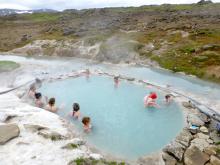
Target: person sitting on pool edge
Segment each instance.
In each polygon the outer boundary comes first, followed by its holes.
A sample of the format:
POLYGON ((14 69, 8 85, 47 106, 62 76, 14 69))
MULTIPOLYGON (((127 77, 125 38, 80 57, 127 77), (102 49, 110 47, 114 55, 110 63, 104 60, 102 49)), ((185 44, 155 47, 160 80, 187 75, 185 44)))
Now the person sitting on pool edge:
POLYGON ((147 107, 158 107, 157 103, 156 105, 157 94, 154 92, 150 92, 150 94, 144 97, 144 106, 147 107))
POLYGON ((119 76, 114 76, 114 86, 117 87, 118 87, 119 83, 119 76))
POLYGON ((46 109, 47 110, 51 112, 56 113, 57 111, 57 107, 55 105, 55 98, 50 98, 48 102, 48 106, 47 104, 46 109))
POLYGON ((84 130, 86 132, 90 132, 91 130, 91 126, 92 128, 91 124, 91 120, 90 117, 83 117, 82 121, 84 130))
POLYGON ((78 103, 74 103, 73 105, 72 116, 73 117, 77 119, 79 119, 80 115, 80 107, 78 103))
POLYGON ((42 94, 40 93, 35 93, 35 103, 36 107, 42 108, 46 105, 45 104, 42 100, 42 94))

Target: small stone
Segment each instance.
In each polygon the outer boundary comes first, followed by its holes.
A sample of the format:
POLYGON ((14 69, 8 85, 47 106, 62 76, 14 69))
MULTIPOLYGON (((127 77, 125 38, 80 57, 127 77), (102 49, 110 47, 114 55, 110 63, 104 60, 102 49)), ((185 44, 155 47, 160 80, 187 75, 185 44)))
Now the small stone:
POLYGON ((207 161, 208 163, 209 158, 210 157, 206 154, 202 152, 201 152, 199 148, 195 146, 190 146, 186 151, 184 155, 184 163, 187 165, 204 165, 207 161))
POLYGON ((213 145, 211 146, 209 146, 204 149, 204 152, 208 154, 209 155, 216 155, 216 153, 217 147, 213 145))
POLYGON ((208 133, 209 132, 207 128, 205 126, 201 126, 203 127, 200 127, 200 131, 204 133, 208 133))
POLYGON ((0 145, 2 145, 14 138, 19 136, 20 132, 20 131, 19 127, 15 124, 6 124, 4 125, 0 125, 0 145))
POLYGON ((210 159, 210 163, 213 165, 220 165, 220 159, 217 157, 213 155, 211 155, 210 159))

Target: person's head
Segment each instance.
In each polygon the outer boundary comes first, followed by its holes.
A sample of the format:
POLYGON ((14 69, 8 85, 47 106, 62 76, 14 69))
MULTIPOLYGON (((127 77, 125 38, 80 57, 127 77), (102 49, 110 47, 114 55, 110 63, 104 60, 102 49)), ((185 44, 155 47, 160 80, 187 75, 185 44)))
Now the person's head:
POLYGON ((42 96, 42 94, 40 93, 35 93, 35 97, 36 99, 40 99, 42 96))
POLYGON ((80 107, 78 103, 74 103, 73 106, 73 111, 77 112, 78 111, 80 110, 80 107))
POLYGON ((90 117, 83 117, 82 121, 83 125, 88 125, 90 122, 90 117))
POLYGON ((50 98, 48 103, 50 106, 54 106, 55 104, 55 98, 50 98))

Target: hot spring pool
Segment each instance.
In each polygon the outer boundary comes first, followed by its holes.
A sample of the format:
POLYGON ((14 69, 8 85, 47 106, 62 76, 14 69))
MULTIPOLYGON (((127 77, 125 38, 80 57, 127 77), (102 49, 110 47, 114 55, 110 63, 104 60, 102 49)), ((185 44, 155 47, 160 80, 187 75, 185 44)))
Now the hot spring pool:
POLYGON ((170 105, 165 105, 164 100, 164 94, 160 93, 160 91, 155 90, 159 96, 158 103, 161 107, 159 109, 149 108, 144 109, 143 102, 143 97, 153 90, 144 86, 138 85, 124 81, 121 81, 119 87, 115 88, 112 78, 100 76, 93 76, 88 79, 84 77, 63 80, 50 83, 44 83, 42 88, 40 90, 42 94, 51 97, 55 97, 56 99, 57 106, 64 105, 63 109, 58 112, 60 116, 67 118, 74 123, 81 132, 83 132, 81 122, 73 119, 68 115, 72 110, 72 106, 73 102, 78 102, 81 107, 81 112, 82 116, 89 116, 92 120, 93 129, 91 133, 87 134, 82 134, 89 143, 95 146, 103 152, 110 154, 114 156, 126 159, 136 159, 141 156, 154 152, 162 148, 172 140, 181 130, 183 126, 183 116, 180 108, 177 103, 173 103, 170 105))

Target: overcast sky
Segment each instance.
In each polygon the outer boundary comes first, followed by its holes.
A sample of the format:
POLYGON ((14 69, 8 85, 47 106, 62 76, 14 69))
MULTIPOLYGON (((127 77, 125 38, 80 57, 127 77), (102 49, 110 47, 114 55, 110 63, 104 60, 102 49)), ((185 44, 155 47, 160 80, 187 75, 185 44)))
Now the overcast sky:
MULTIPOLYGON (((5 8, 20 9, 24 10, 31 9, 46 9, 44 8, 51 9, 59 10, 68 9, 74 9, 93 8, 109 7, 130 6, 137 6, 153 4, 159 4, 168 3, 172 4, 185 3, 195 3, 200 0, 0 0, 0 8, 5 8)), ((220 2, 220 0, 213 0, 213 2, 220 2)))

